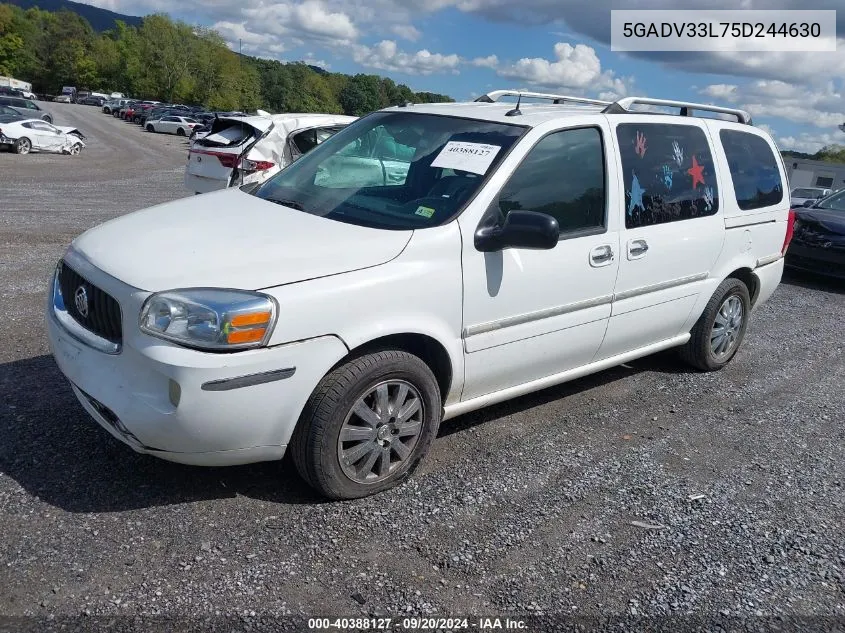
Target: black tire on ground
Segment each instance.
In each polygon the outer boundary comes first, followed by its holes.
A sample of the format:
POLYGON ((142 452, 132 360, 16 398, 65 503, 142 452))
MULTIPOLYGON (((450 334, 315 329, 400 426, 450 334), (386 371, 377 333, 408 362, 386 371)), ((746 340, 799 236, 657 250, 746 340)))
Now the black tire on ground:
POLYGON ((14 152, 17 154, 25 155, 30 153, 32 146, 31 140, 26 137, 21 137, 15 142, 14 147, 14 152))
POLYGON ((177 136, 179 136, 183 137, 187 134, 185 134, 185 130, 182 128, 178 128, 177 131, 177 136))
POLYGON ((410 476, 428 451, 436 435, 442 415, 441 396, 437 381, 430 368, 419 358, 404 351, 386 350, 363 355, 350 360, 325 376, 312 394, 304 409, 291 439, 289 450, 298 472, 306 482, 323 495, 333 499, 351 499, 365 497, 394 487, 410 476), (408 457, 384 478, 372 483, 356 482, 344 473, 339 456, 340 432, 357 401, 382 383, 391 380, 398 380, 411 385, 419 394, 422 402, 421 431, 408 457))
MULTIPOLYGON (((704 310, 700 318, 691 331, 691 338, 680 350, 681 357, 685 362, 698 369, 707 372, 720 370, 729 364, 742 344, 748 325, 751 308, 749 289, 740 279, 728 278, 719 285, 704 310), (734 298, 739 300, 741 307, 741 324, 733 336, 733 342, 724 353, 718 355, 714 353, 711 343, 714 336, 714 326, 721 310, 734 298)), ((720 320, 725 320, 723 314, 720 320)))
POLYGON ((146 129, 149 132, 155 132, 155 129, 153 125, 151 124, 147 124, 146 129))
POLYGON ((51 116, 49 115, 45 115, 43 119, 44 121, 49 123, 52 124, 53 122, 53 120, 51 116))

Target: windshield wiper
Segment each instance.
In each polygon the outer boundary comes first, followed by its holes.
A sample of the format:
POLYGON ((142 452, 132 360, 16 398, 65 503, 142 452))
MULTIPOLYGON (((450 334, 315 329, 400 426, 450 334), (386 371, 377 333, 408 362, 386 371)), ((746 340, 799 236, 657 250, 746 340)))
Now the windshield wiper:
POLYGON ((292 200, 269 198, 265 198, 265 200, 284 206, 287 206, 300 211, 307 212, 306 208, 300 203, 296 201, 292 200))

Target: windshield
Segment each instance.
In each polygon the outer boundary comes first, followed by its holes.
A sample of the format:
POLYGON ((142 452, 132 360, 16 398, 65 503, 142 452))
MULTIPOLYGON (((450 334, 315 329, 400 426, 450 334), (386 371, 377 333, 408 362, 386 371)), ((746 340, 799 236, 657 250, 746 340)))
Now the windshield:
POLYGON ((526 129, 521 126, 410 112, 379 112, 361 119, 321 143, 299 160, 270 179, 252 193, 258 197, 309 213, 348 223, 393 230, 408 230, 436 226, 451 219, 473 196, 526 129))
POLYGON ((839 211, 845 211, 845 189, 822 200, 815 205, 815 208, 834 210, 839 211))
POLYGON ((798 188, 793 190, 792 196, 798 198, 820 198, 824 195, 824 190, 820 189, 808 188, 798 188))

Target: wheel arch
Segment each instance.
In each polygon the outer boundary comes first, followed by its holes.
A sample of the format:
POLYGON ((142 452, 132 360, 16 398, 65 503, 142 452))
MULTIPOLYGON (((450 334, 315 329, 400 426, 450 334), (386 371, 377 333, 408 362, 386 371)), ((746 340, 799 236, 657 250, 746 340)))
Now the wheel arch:
POLYGON ((454 386, 456 365, 446 347, 438 340, 432 336, 418 332, 402 332, 379 336, 359 343, 353 346, 347 345, 350 349, 349 353, 337 362, 329 371, 331 371, 355 358, 371 353, 390 349, 404 351, 420 358, 430 368, 436 379, 441 393, 441 399, 445 403, 454 386))
POLYGON ((744 267, 738 268, 728 274, 725 278, 734 278, 743 282, 746 286, 748 288, 752 307, 755 303, 760 293, 760 282, 752 268, 745 266, 744 267))

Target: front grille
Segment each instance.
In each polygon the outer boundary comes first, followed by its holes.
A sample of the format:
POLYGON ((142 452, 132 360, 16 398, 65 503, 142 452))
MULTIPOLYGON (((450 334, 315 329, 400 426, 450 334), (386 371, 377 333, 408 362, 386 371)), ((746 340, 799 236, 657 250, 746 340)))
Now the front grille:
POLYGON ((114 343, 122 343, 122 329, 120 308, 118 302, 108 294, 89 282, 63 261, 59 271, 59 283, 65 308, 72 318, 85 328, 93 333, 114 343), (82 294, 83 289, 86 301, 77 302, 77 293, 82 294), (80 302, 84 306, 87 302, 87 316, 80 311, 80 302))

